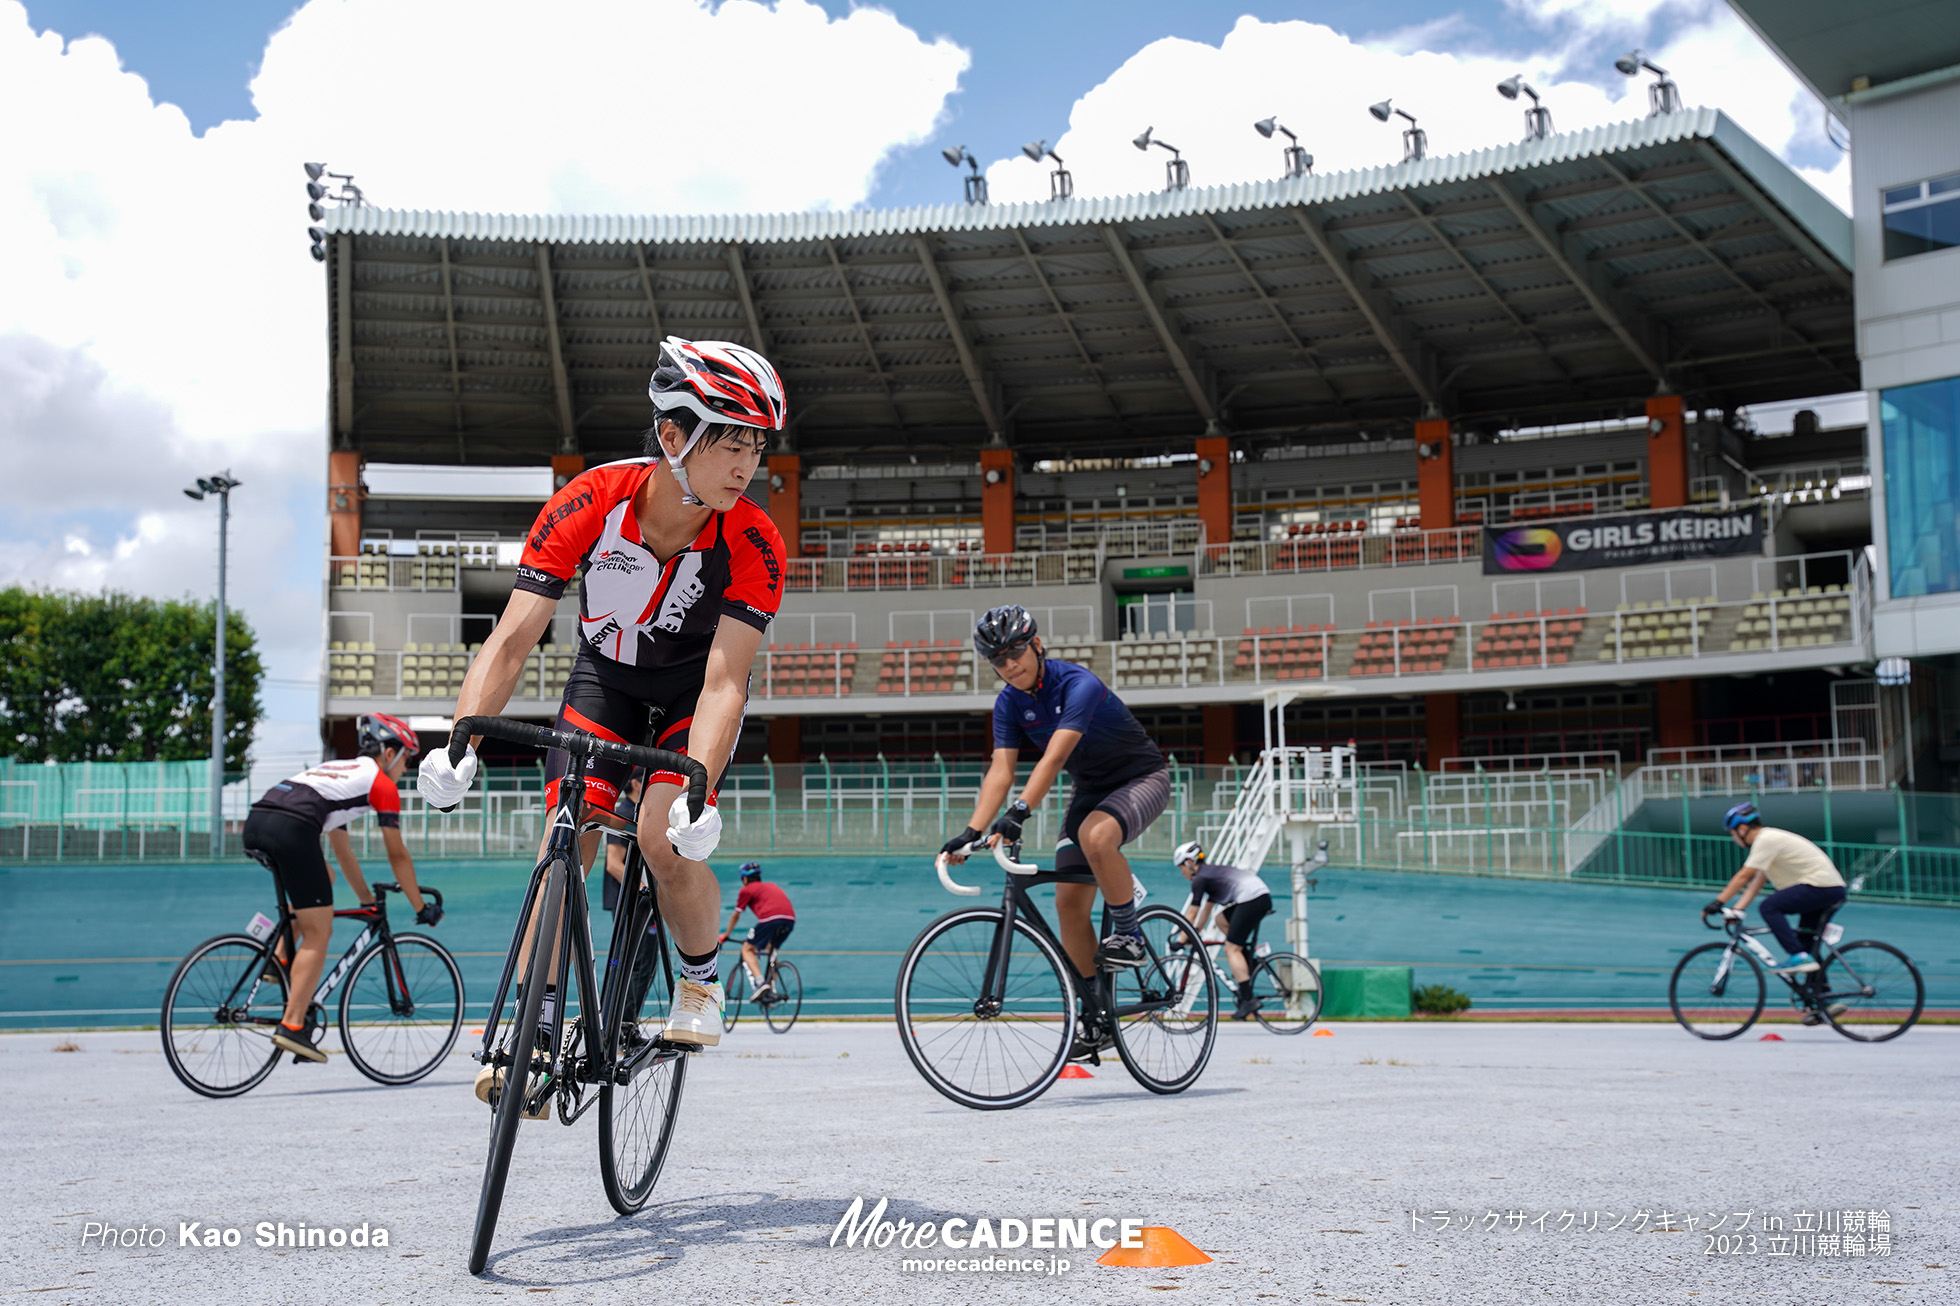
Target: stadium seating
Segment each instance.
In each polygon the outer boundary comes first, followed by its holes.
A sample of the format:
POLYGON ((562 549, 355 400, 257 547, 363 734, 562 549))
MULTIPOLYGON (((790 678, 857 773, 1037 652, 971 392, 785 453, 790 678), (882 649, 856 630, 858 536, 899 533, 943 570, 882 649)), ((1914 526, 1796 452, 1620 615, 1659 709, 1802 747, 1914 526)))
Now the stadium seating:
POLYGON ((1606 632, 1596 658, 1603 660, 1688 656, 1708 650, 1708 631, 1718 611, 1713 596, 1621 604, 1616 614, 1616 628, 1606 632))
POLYGON ((1728 645, 1728 651, 1752 651, 1840 642, 1851 638, 1851 597, 1843 585, 1834 584, 1803 589, 1780 589, 1769 593, 1757 592, 1745 608, 1728 645))
POLYGON ((882 655, 876 692, 880 694, 942 694, 972 691, 974 664, 972 646, 961 641, 950 640, 888 642, 882 655))
POLYGON ((1333 637, 1334 627, 1311 624, 1286 627, 1245 628, 1235 650, 1231 675, 1235 679, 1319 679, 1325 675, 1328 647, 1333 637))
POLYGON ((1406 674, 1435 674, 1449 669, 1449 661, 1461 630, 1459 619, 1438 617, 1377 623, 1371 621, 1361 637, 1348 674, 1358 676, 1406 674))
POLYGON ((758 690, 772 696, 819 696, 832 697, 850 692, 858 658, 857 643, 818 643, 814 645, 806 642, 792 645, 769 645, 766 662, 767 680, 758 690))
POLYGON ((1587 616, 1587 608, 1583 607, 1494 613, 1479 631, 1471 656, 1471 668, 1477 670, 1568 664, 1579 641, 1587 616))
POLYGON ((1215 635, 1209 629, 1186 637, 1163 632, 1140 636, 1131 631, 1116 647, 1114 668, 1117 687, 1175 686, 1210 680, 1213 676, 1212 660, 1215 635))

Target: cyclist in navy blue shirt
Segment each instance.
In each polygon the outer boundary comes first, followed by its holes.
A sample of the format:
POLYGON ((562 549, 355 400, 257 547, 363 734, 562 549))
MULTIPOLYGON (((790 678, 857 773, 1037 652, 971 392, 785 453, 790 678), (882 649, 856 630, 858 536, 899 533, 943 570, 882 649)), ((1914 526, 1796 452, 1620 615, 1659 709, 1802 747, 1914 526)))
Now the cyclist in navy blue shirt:
MULTIPOLYGON (((1034 620, 1024 607, 1008 605, 988 611, 976 626, 975 645, 1003 680, 993 713, 993 758, 966 829, 943 849, 956 862, 990 820, 989 842, 1018 841, 1033 807, 1043 801, 1059 774, 1066 771, 1074 787, 1054 859, 1056 871, 1089 869, 1097 885, 1057 884, 1056 907, 1061 940, 1080 976, 1093 977, 1097 966, 1136 967, 1148 960, 1137 924, 1133 874, 1121 846, 1139 837, 1169 804, 1169 773, 1161 752, 1115 693, 1086 668, 1045 657, 1034 620), (1021 748, 1039 748, 1041 756, 1020 795, 995 819, 1013 784, 1021 748), (1099 887, 1111 914, 1112 934, 1098 945, 1090 914, 1099 887)), ((1078 1034, 1078 1053, 1092 1052, 1110 1034, 1099 1013, 1090 1012, 1078 1034)))

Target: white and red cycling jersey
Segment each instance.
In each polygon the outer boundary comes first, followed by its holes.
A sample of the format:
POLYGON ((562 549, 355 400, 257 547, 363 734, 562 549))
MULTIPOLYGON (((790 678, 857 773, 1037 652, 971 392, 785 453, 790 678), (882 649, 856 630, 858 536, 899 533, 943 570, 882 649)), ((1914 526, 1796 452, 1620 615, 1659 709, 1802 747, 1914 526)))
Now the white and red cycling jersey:
POLYGON ((270 788, 253 806, 253 811, 269 811, 300 818, 322 832, 338 829, 372 811, 382 827, 399 827, 401 802, 397 785, 381 768, 375 757, 363 757, 323 762, 270 788))
POLYGON ((764 631, 781 605, 783 540, 770 517, 746 496, 727 512, 714 513, 691 544, 662 564, 643 541, 631 501, 648 478, 661 473, 659 459, 637 458, 601 465, 574 478, 552 497, 540 514, 522 553, 515 588, 557 600, 574 575, 580 575, 580 631, 585 646, 610 662, 653 672, 705 662, 720 620, 727 615, 764 631))

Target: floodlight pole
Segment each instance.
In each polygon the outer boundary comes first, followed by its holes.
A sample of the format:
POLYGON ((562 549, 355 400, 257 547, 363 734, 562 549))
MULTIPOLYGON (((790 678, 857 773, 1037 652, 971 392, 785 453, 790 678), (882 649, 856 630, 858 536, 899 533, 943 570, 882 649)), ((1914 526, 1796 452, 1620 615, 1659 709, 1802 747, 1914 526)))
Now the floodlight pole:
POLYGON ((223 796, 225 769, 226 626, 227 621, 226 592, 229 501, 230 480, 228 474, 218 480, 220 517, 218 578, 216 594, 216 628, 214 686, 212 706, 212 773, 211 777, 212 855, 217 860, 225 855, 223 796))

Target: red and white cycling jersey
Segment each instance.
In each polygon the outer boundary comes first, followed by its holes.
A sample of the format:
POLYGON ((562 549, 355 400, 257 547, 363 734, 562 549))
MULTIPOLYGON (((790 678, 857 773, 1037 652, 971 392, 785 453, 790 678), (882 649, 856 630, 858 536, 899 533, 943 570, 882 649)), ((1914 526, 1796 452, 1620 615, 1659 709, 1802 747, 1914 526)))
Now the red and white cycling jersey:
POLYGON ((401 804, 398 788, 372 756, 324 762, 272 787, 253 806, 253 810, 273 811, 307 821, 322 832, 335 830, 372 811, 382 827, 399 827, 401 804))
POLYGON ((557 600, 575 573, 580 575, 581 638, 593 652, 617 664, 655 671, 705 661, 720 620, 727 615, 764 631, 781 605, 783 543, 774 523, 761 508, 745 497, 726 513, 714 513, 691 544, 662 565, 643 541, 631 500, 648 478, 661 473, 659 460, 639 457, 595 467, 568 482, 543 508, 522 553, 516 588, 557 600))

